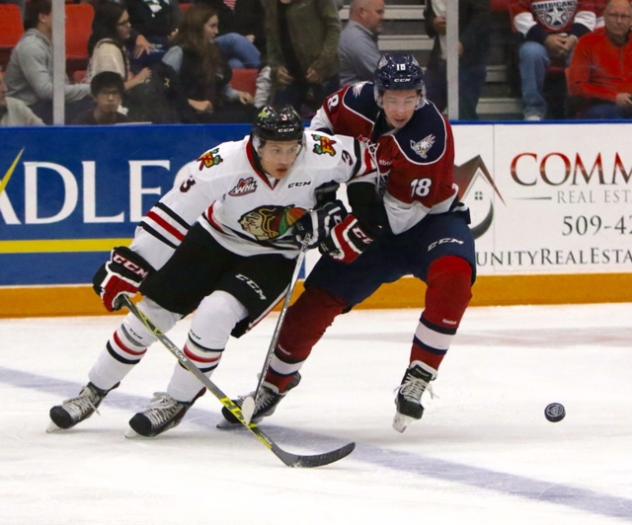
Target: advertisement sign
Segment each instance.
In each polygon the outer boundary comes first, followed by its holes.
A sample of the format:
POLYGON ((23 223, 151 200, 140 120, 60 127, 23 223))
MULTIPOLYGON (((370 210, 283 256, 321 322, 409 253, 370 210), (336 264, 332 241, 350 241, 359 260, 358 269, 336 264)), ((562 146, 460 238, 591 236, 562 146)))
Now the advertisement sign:
POLYGON ((473 126, 455 126, 457 176, 465 200, 472 212, 472 227, 476 235, 478 275, 580 274, 585 273, 626 273, 632 270, 632 124, 560 124, 538 125, 504 124, 473 126), (463 171, 469 161, 470 168, 463 171))
POLYGON ((112 246, 129 243, 137 224, 143 215, 171 186, 180 169, 208 149, 224 141, 240 139, 249 132, 249 126, 229 125, 225 126, 139 126, 30 128, 0 129, 0 286, 66 284, 88 283, 112 246))
MULTIPOLYGON (((632 268, 632 150, 629 146, 632 124, 568 124, 503 124, 453 125, 456 143, 455 172, 461 198, 470 207, 477 250, 479 276, 614 273, 630 272, 632 268)), ((241 139, 250 129, 246 125, 218 126, 133 126, 0 129, 0 286, 29 286, 87 284, 113 245, 128 244, 141 217, 160 196, 169 190, 182 167, 206 150, 224 141, 241 139)), ((308 270, 319 256, 315 249, 308 254, 308 270)))

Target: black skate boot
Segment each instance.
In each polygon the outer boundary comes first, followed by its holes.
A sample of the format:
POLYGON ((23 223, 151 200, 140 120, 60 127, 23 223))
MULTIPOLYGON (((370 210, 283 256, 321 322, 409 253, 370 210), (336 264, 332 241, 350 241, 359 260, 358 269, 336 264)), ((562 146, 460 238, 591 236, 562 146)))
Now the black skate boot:
MULTIPOLYGON (((294 376, 293 381, 285 392, 280 393, 277 387, 270 383, 264 382, 257 397, 254 410, 250 421, 255 423, 259 421, 263 418, 273 414, 277 406, 286 394, 300 383, 301 377, 298 371, 294 376)), ((220 424, 220 428, 229 428, 233 425, 238 425, 240 424, 236 417, 225 407, 222 407, 222 414, 226 421, 222 424, 220 424)), ((247 396, 241 396, 237 399, 233 401, 241 407, 243 402, 247 397, 251 398, 254 393, 253 391, 247 396)))
POLYGON ((424 367, 416 361, 417 364, 413 364, 407 369, 400 385, 397 391, 397 395, 395 400, 396 408, 396 413, 393 422, 393 428, 399 432, 404 432, 409 424, 414 420, 422 419, 424 408, 420 401, 423 392, 429 387, 429 383, 436 377, 436 372, 429 367, 424 367))
POLYGON ((91 416, 95 412, 102 401, 110 391, 119 386, 119 382, 107 391, 96 387, 93 383, 89 382, 80 392, 78 396, 65 401, 60 405, 55 406, 51 408, 49 413, 52 423, 48 428, 48 432, 52 432, 62 429, 68 429, 91 416))
MULTIPOLYGON (((181 402, 176 400, 168 394, 164 392, 156 392, 151 402, 150 407, 142 412, 136 413, 129 421, 130 426, 136 434, 146 437, 154 437, 173 427, 178 425, 190 407, 201 394, 199 394, 190 402, 181 402)), ((133 437, 134 433, 128 433, 127 437, 133 437)))

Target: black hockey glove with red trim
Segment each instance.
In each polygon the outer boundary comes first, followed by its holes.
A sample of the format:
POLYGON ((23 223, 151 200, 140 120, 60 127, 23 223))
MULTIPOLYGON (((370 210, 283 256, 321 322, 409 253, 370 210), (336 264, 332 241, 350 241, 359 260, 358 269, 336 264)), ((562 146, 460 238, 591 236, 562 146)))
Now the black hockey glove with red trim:
POLYGON ((141 256, 126 247, 116 247, 111 251, 110 260, 100 267, 93 278, 93 288, 97 294, 101 296, 103 303, 108 311, 114 311, 121 308, 118 302, 121 295, 134 296, 138 291, 139 286, 148 275, 154 271, 150 264, 141 256))
POLYGON ((347 210, 342 202, 338 200, 326 203, 308 213, 297 222, 294 227, 296 240, 309 248, 313 248, 319 245, 328 236, 330 232, 337 224, 341 223, 347 214, 347 210))
POLYGON ((362 227, 357 219, 353 214, 348 214, 342 222, 333 227, 329 235, 319 246, 319 251, 342 263, 350 264, 356 260, 374 241, 374 237, 369 234, 362 227))

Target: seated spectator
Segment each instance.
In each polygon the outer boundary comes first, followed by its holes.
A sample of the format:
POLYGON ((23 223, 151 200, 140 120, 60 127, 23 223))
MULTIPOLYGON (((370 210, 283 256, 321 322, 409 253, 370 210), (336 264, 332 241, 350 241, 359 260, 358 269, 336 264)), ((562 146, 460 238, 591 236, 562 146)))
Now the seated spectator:
POLYGON ((129 122, 128 118, 119 111, 125 90, 123 79, 118 73, 110 71, 104 71, 95 75, 92 79, 90 85, 92 95, 95 101, 95 108, 87 111, 76 119, 72 124, 85 125, 108 125, 129 122))
POLYGON ((350 7, 349 20, 341 34, 338 50, 340 61, 340 83, 344 85, 362 81, 372 81, 377 64, 381 56, 377 43, 378 35, 381 31, 385 12, 384 0, 352 0, 350 7))
POLYGON ((610 0, 604 13, 605 27, 597 29, 594 33, 585 36, 579 41, 571 64, 567 71, 569 95, 575 98, 574 102, 579 106, 577 116, 584 118, 607 119, 632 117, 632 40, 631 36, 632 24, 632 8, 629 0, 610 0))
MULTIPOLYGON (((9 96, 22 100, 46 123, 52 123, 53 74, 52 31, 51 0, 32 0, 27 4, 24 22, 26 32, 13 50, 6 71, 6 80, 9 96)), ((66 119, 68 122, 84 110, 92 105, 88 84, 70 84, 68 78, 64 90, 65 97, 66 119)))
MULTIPOLYGON (((459 4, 459 118, 465 120, 478 120, 477 106, 486 77, 486 62, 490 41, 491 23, 490 0, 461 0, 459 4)), ((427 34, 435 39, 426 70, 427 97, 442 111, 447 107, 446 14, 446 0, 427 0, 424 15, 427 34)))
POLYGON ((219 30, 217 13, 213 9, 201 4, 195 4, 185 14, 174 41, 174 45, 164 57, 163 62, 173 68, 177 73, 186 102, 181 109, 182 122, 191 123, 234 122, 249 122, 253 116, 253 97, 248 93, 235 90, 229 85, 232 75, 230 67, 225 63, 215 39, 219 30))
POLYGON ((278 105, 291 105, 305 117, 311 117, 320 106, 326 96, 335 91, 339 86, 339 68, 338 51, 341 29, 337 6, 330 0, 263 0, 266 18, 267 50, 268 62, 272 69, 275 93, 274 103, 278 105))
POLYGON ((133 65, 133 69, 139 68, 159 62, 169 46, 176 32, 182 16, 178 0, 125 0, 132 27, 154 46, 152 52, 139 57, 133 65))
POLYGON ((579 38, 595 28, 596 18, 593 0, 579 0, 572 2, 542 2, 526 0, 512 0, 510 7, 512 13, 514 29, 525 38, 519 49, 519 67, 521 79, 523 109, 526 120, 542 120, 546 115, 548 107, 543 92, 545 76, 550 65, 566 66, 570 61, 571 56, 579 38))
POLYGON ((261 56, 265 51, 264 11, 260 0, 196 0, 196 3, 201 3, 216 10, 219 19, 220 35, 215 39, 224 56, 229 62, 230 68, 259 68, 261 64, 261 56))
POLYGON ((25 126, 40 126, 44 125, 43 121, 33 113, 25 103, 17 99, 6 96, 7 88, 4 78, 4 74, 0 68, 0 127, 25 126))
POLYGON ((131 72, 129 55, 125 44, 130 41, 132 31, 128 13, 122 4, 108 1, 97 4, 92 27, 92 34, 88 43, 88 49, 90 57, 87 74, 88 80, 92 79, 95 75, 104 71, 117 72, 124 80, 125 89, 130 90, 149 79, 152 71, 146 67, 142 69, 135 75, 131 72))

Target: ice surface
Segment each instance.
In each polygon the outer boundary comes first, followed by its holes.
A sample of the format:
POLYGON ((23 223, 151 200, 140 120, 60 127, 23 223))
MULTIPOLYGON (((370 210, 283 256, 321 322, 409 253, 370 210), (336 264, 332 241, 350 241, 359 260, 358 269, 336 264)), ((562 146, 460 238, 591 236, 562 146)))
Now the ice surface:
MULTIPOLYGON (((410 342, 420 312, 414 310, 353 312, 339 318, 303 368, 303 381, 261 427, 285 449, 314 454, 356 440, 358 448, 351 456, 331 466, 312 470, 288 469, 248 433, 217 430, 220 404, 209 394, 199 399, 180 426, 153 440, 124 438, 128 419, 146 404, 154 391, 165 390, 175 359, 162 346, 154 345, 143 361, 103 403, 98 414, 68 432, 46 434, 49 407, 75 394, 87 380, 87 372, 121 317, 61 318, 0 320, 0 525, 126 525, 414 523, 423 524, 599 524, 632 523, 632 304, 574 306, 470 308, 434 386, 437 398, 424 397, 425 417, 401 435, 391 429, 394 391, 407 365, 410 342), (552 400, 564 403, 568 416, 556 425, 545 420, 543 408, 552 400)), ((273 315, 240 340, 232 340, 213 379, 227 393, 242 394, 253 388, 276 320, 273 315)), ((184 319, 170 335, 181 344, 189 321, 184 319)))

